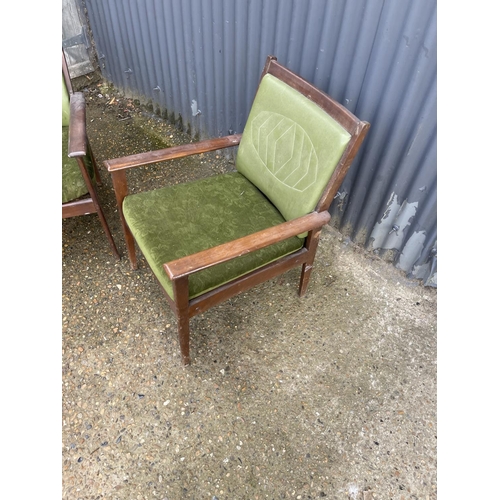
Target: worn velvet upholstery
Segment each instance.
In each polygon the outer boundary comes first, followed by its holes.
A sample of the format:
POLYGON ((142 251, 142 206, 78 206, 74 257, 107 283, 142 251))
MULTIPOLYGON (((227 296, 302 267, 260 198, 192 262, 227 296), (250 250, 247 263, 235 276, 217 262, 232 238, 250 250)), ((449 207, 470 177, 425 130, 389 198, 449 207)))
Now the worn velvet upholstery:
MULTIPOLYGON (((70 100, 63 77, 62 86, 62 204, 79 198, 88 193, 88 189, 82 175, 76 159, 68 157, 69 122, 70 112, 70 100)), ((91 179, 94 179, 94 175, 92 163, 88 157, 84 157, 84 161, 91 179)))
POLYGON ((62 76, 62 126, 65 127, 69 126, 70 110, 70 102, 69 97, 64 78, 64 76, 62 76))
MULTIPOLYGON (((173 298, 172 285, 162 266, 168 262, 284 222, 284 218, 262 193, 240 173, 234 172, 200 180, 127 196, 123 203, 123 214, 138 245, 156 276, 168 294, 173 298)), ((285 241, 193 274, 189 279, 189 297, 193 298, 220 285, 303 247, 303 239, 294 237, 285 241)))
MULTIPOLYGON (((88 189, 83 177, 76 159, 68 157, 68 127, 62 127, 62 204, 79 198, 88 193, 88 189)), ((94 172, 90 158, 85 157, 83 158, 91 179, 94 179, 94 172)))
POLYGON ((329 115, 306 97, 271 74, 266 74, 262 79, 248 118, 239 147, 236 160, 236 168, 265 194, 279 210, 286 220, 291 220, 313 211, 351 137, 349 133, 329 115))

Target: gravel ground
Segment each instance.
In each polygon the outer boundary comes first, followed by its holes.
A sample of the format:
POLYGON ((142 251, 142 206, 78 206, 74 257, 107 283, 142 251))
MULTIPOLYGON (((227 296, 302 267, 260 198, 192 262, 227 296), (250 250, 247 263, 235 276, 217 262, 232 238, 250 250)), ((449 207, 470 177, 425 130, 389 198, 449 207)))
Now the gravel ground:
MULTIPOLYGON (((418 499, 437 499, 436 357, 437 345, 437 290, 408 279, 394 267, 354 245, 331 226, 324 229, 307 295, 301 299, 297 296, 299 271, 295 270, 228 301, 191 320, 191 367, 181 366, 174 315, 140 253, 138 270, 132 272, 127 258, 109 175, 101 166, 105 159, 193 140, 106 84, 93 82, 86 87, 88 134, 104 180, 99 192, 122 259, 115 260, 95 214, 62 221, 62 499, 208 499, 418 499)), ((197 159, 172 162, 167 168, 147 167, 130 175, 133 190, 165 183, 176 183, 234 169, 232 162, 215 152, 197 159)))

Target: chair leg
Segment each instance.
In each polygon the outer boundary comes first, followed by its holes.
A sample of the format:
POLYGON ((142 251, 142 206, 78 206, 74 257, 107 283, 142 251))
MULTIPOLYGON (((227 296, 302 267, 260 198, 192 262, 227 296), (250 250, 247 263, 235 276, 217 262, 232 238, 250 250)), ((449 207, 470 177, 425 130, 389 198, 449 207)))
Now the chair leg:
POLYGON ((100 186, 102 185, 102 181, 101 179, 99 170, 97 166, 97 162, 96 161, 92 150, 90 146, 87 141, 88 146, 87 147, 88 153, 91 159, 91 161, 93 165, 96 182, 97 185, 100 186))
POLYGON ((102 226, 106 235, 110 245, 113 253, 117 259, 121 259, 115 243, 108 225, 101 208, 99 204, 94 202, 96 209, 98 215, 102 226))
POLYGON ((122 219, 122 225, 125 238, 125 241, 130 262, 132 270, 137 270, 137 258, 136 253, 135 242, 133 236, 128 227, 124 219, 122 219))
MULTIPOLYGON (((119 254, 107 222, 100 204, 99 198, 96 190, 94 184, 90 178, 86 167, 84 161, 82 157, 77 157, 76 159, 83 177, 87 186, 90 195, 96 212, 97 213, 107 238, 110 244, 113 253, 117 259, 121 259, 119 254)), ((91 155, 94 165, 94 171, 96 168, 95 161, 91 155)))
POLYGON ((302 270, 300 279, 299 290, 299 296, 301 297, 305 295, 309 282, 318 245, 321 231, 321 228, 309 232, 305 245, 308 250, 308 259, 302 266, 302 270))
POLYGON ((189 342, 190 338, 189 325, 189 293, 188 276, 185 276, 172 281, 174 293, 175 310, 177 317, 179 342, 182 362, 185 366, 190 364, 190 349, 189 342))
POLYGON ((125 171, 111 172, 111 176, 121 222, 130 263, 133 270, 137 269, 137 262, 135 244, 133 236, 126 222, 123 212, 122 204, 124 199, 128 192, 126 176, 125 171))
POLYGON ((184 365, 188 365, 191 363, 190 359, 189 336, 190 338, 189 325, 189 317, 178 317, 178 333, 180 348, 182 362, 184 365))
POLYGON ((299 297, 301 297, 305 295, 309 282, 309 281, 313 267, 314 266, 307 264, 309 263, 304 263, 302 266, 302 270, 300 279, 299 290, 299 297))

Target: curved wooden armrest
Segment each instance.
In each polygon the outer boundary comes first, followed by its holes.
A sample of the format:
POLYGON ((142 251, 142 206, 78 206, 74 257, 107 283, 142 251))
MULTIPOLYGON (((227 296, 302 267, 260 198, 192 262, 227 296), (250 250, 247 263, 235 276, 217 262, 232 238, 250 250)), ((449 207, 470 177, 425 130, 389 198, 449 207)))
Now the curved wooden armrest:
POLYGON ((78 92, 76 93, 70 94, 70 116, 69 131, 68 156, 73 158, 74 157, 83 156, 87 153, 86 120, 86 108, 85 99, 83 93, 78 92))
POLYGON ((185 276, 217 264, 227 261, 286 239, 322 227, 332 218, 327 210, 322 212, 314 212, 293 220, 285 222, 252 234, 182 258, 163 264, 164 269, 171 280, 185 276))
POLYGON ((136 154, 114 159, 106 160, 104 163, 108 171, 111 172, 141 166, 152 164, 172 159, 175 159, 234 146, 239 145, 242 134, 236 134, 219 138, 210 139, 194 143, 188 144, 147 152, 136 154))

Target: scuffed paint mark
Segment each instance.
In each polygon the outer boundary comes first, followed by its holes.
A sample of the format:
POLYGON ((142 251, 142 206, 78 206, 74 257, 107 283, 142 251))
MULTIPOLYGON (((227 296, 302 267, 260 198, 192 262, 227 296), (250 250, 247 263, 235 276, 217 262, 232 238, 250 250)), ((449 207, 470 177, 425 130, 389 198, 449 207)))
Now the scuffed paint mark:
POLYGON ((427 261, 422 264, 414 266, 411 272, 411 277, 423 280, 425 286, 437 287, 437 241, 436 241, 428 256, 427 261))
POLYGON ((196 116, 200 114, 201 114, 201 112, 198 108, 198 106, 197 101, 193 99, 191 102, 191 104, 192 116, 196 116))
POLYGON ((416 141, 420 134, 422 128, 422 124, 420 124, 415 134, 414 135, 413 139, 407 151, 406 156, 410 156, 410 154, 416 141))
POLYGON ((397 195, 393 192, 387 204, 387 208, 384 213, 381 220, 375 226, 370 237, 373 238, 372 249, 400 249, 404 240, 404 229, 410 224, 410 220, 414 217, 418 207, 418 202, 408 203, 405 199, 400 205, 397 195))
POLYGON ((420 279, 424 281, 424 286, 428 286, 437 288, 437 272, 434 265, 429 262, 418 266, 415 266, 410 274, 412 278, 420 279))
POLYGON ((424 247, 426 236, 425 231, 417 231, 410 236, 403 249, 400 255, 398 263, 396 264, 396 268, 404 270, 406 272, 410 271, 413 265, 421 255, 424 247))
POLYGON ((432 274, 431 274, 424 284, 425 286, 429 286, 437 288, 437 272, 432 274))

